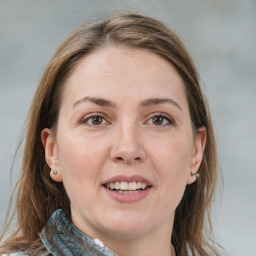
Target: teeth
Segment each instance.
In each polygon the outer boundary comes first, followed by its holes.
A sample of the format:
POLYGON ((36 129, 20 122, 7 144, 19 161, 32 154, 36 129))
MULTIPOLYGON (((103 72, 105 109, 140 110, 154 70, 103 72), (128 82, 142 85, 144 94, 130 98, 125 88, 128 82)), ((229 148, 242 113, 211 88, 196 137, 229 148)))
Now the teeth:
POLYGON ((112 183, 108 183, 106 184, 107 188, 112 189, 110 190, 116 189, 114 190, 119 190, 118 192, 122 193, 125 192, 136 192, 136 190, 143 189, 144 189, 148 186, 143 182, 138 182, 132 181, 134 182, 128 182, 122 181, 120 182, 119 181, 112 183))
POLYGON ((135 191, 128 191, 130 190, 127 191, 119 190, 116 192, 124 194, 128 194, 137 193, 136 189, 135 191))
POLYGON ((110 183, 110 189, 114 189, 115 188, 115 184, 114 183, 110 183))
POLYGON ((130 182, 129 185, 129 190, 136 190, 137 189, 136 182, 130 182))
POLYGON ((120 189, 120 182, 118 181, 116 182, 115 183, 115 188, 116 190, 120 189))
POLYGON ((120 189, 123 190, 128 190, 128 188, 129 184, 126 182, 120 182, 120 189))
POLYGON ((137 182, 136 185, 136 189, 138 189, 142 188, 142 183, 141 182, 137 182))

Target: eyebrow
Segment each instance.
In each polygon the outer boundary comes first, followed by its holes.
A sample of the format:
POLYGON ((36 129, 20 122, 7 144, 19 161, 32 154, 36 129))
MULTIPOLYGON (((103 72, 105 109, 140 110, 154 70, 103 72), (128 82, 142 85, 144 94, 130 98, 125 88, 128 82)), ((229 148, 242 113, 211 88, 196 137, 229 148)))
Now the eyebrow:
POLYGON ((108 100, 101 98, 92 97, 86 96, 88 97, 85 97, 76 101, 74 105, 73 104, 73 108, 80 104, 81 103, 86 102, 90 102, 100 106, 104 106, 111 107, 115 108, 117 106, 114 103, 108 100))
MULTIPOLYGON (((103 98, 99 98, 87 96, 87 97, 82 98, 75 102, 75 103, 73 106, 73 108, 82 103, 86 102, 90 102, 100 106, 105 106, 109 107, 116 108, 116 104, 108 100, 103 98)), ((140 103, 140 107, 146 107, 161 104, 167 103, 171 104, 175 106, 182 112, 182 110, 180 106, 177 102, 170 98, 150 98, 145 100, 140 103)))
POLYGON ((182 112, 182 110, 180 106, 177 102, 170 98, 149 98, 151 99, 147 99, 141 102, 140 105, 142 107, 146 107, 154 105, 162 104, 167 103, 171 104, 175 106, 182 112))

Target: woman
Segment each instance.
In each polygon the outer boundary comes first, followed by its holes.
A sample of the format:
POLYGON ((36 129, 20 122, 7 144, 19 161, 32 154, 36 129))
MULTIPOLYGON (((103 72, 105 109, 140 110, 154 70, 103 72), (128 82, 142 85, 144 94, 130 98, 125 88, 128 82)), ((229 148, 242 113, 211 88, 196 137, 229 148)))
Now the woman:
POLYGON ((200 87, 196 70, 189 54, 177 36, 168 28, 157 20, 142 15, 129 13, 110 17, 105 20, 81 26, 60 46, 47 67, 36 92, 30 111, 22 167, 22 173, 18 185, 16 210, 18 225, 16 230, 1 243, 0 253, 24 255, 167 255, 218 255, 209 237, 211 230, 210 207, 213 200, 217 176, 216 169, 217 162, 215 142, 210 116, 200 87))

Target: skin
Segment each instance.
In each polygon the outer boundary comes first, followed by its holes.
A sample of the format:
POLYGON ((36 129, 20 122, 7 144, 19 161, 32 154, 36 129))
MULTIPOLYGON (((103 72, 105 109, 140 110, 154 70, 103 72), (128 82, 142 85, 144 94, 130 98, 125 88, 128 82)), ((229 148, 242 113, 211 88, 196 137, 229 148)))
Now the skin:
POLYGON ((52 179, 58 182, 63 182, 71 201, 71 214, 73 223, 82 231, 93 238, 99 238, 109 248, 120 256, 133 255, 141 256, 158 255, 160 250, 162 255, 171 255, 170 243, 175 210, 182 198, 186 186, 192 183, 197 179, 190 173, 197 171, 201 163, 206 137, 205 127, 200 128, 197 133, 193 135, 187 100, 182 79, 172 65, 161 57, 149 51, 113 47, 109 47, 95 51, 81 60, 65 83, 61 103, 56 134, 49 129, 42 130, 42 140, 45 146, 46 161, 52 170, 57 170, 57 175, 51 174, 52 179), (128 203, 118 202, 108 195, 102 185, 107 179, 116 175, 123 175, 128 176, 139 175, 149 180, 152 184, 152 189, 146 197, 136 202, 128 203), (111 102, 112 106, 102 106, 82 98, 89 97, 105 99, 111 102), (171 99, 171 101, 154 104, 141 104, 151 98, 171 99), (90 115, 102 115, 94 123, 90 115))

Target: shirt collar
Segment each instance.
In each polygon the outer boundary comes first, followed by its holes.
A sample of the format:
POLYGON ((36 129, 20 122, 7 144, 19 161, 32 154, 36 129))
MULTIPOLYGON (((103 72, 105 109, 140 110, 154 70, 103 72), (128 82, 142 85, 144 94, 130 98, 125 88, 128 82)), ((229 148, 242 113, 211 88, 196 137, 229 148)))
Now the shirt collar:
POLYGON ((69 219, 61 209, 59 209, 54 212, 41 232, 40 237, 47 250, 51 252, 53 256, 74 256, 116 256, 112 251, 100 244, 98 239, 93 239, 88 236, 82 232, 73 225, 69 219))

